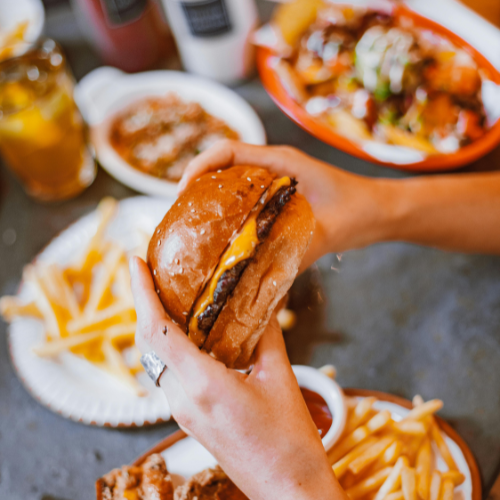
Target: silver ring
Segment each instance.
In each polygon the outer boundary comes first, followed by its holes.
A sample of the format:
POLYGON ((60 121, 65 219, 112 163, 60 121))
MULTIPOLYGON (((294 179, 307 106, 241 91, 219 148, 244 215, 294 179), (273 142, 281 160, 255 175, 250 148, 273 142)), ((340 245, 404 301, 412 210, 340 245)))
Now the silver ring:
POLYGON ((160 378, 164 372, 167 368, 167 366, 157 355, 154 351, 151 351, 141 356, 140 361, 146 372, 151 379, 155 384, 158 388, 160 386, 159 382, 160 378))

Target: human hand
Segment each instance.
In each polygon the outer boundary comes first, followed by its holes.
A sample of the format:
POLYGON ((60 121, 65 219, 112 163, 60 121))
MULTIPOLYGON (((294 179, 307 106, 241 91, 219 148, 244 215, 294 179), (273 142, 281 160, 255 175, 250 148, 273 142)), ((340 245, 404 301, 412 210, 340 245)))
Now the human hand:
POLYGON ((204 173, 237 165, 250 165, 266 168, 280 176, 286 175, 297 178, 298 184, 297 189, 309 201, 316 219, 316 229, 313 239, 301 265, 301 272, 323 255, 330 252, 341 252, 349 249, 361 247, 382 239, 381 210, 385 201, 378 191, 378 181, 346 172, 309 156, 292 147, 284 146, 256 146, 229 140, 219 142, 190 162, 179 184, 178 192, 182 193, 191 182, 204 173))
POLYGON ((283 338, 277 320, 273 318, 257 347, 255 365, 249 376, 230 369, 196 347, 179 327, 169 320, 156 293, 148 267, 141 259, 134 257, 130 262, 132 285, 138 321, 136 343, 141 351, 146 352, 152 349, 169 367, 160 380, 160 385, 167 397, 173 416, 184 431, 195 438, 212 453, 223 469, 241 490, 252 500, 275 498, 297 499, 346 498, 333 474, 317 430, 309 414, 286 354, 283 338), (167 335, 162 333, 166 325, 167 335))

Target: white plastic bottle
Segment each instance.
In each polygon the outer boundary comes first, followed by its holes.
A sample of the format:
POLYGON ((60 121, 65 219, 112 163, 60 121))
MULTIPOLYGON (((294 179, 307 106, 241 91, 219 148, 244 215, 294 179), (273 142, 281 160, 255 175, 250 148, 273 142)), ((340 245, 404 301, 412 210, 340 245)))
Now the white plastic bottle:
POLYGON ((258 17, 255 0, 163 0, 171 28, 175 36, 184 67, 187 71, 228 84, 234 83, 249 76, 253 69, 254 59, 254 52, 250 40, 250 35, 257 25, 258 17))

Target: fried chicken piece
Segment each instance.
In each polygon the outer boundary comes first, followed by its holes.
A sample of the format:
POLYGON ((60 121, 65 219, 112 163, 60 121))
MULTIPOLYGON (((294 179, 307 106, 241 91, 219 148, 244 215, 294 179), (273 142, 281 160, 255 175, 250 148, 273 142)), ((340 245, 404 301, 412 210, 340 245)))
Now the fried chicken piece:
POLYGON ((189 481, 183 485, 175 489, 174 500, 249 500, 227 476, 218 465, 215 469, 207 469, 191 477, 189 481))
POLYGON ((157 453, 148 457, 142 467, 130 466, 124 466, 120 469, 114 469, 99 480, 102 494, 102 500, 173 500, 173 487, 171 478, 167 470, 163 457, 157 453))

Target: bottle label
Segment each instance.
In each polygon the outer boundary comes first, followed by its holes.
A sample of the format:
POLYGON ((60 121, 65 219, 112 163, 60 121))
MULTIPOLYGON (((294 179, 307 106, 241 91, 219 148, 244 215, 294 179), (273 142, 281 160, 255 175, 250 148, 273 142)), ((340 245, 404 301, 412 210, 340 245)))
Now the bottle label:
POLYGON ((212 37, 221 35, 230 32, 232 28, 224 0, 203 0, 194 2, 182 1, 180 2, 187 20, 191 34, 196 37, 212 37))
POLYGON ((104 10, 111 25, 121 25, 132 21, 140 17, 146 8, 147 4, 147 0, 101 0, 104 10))

